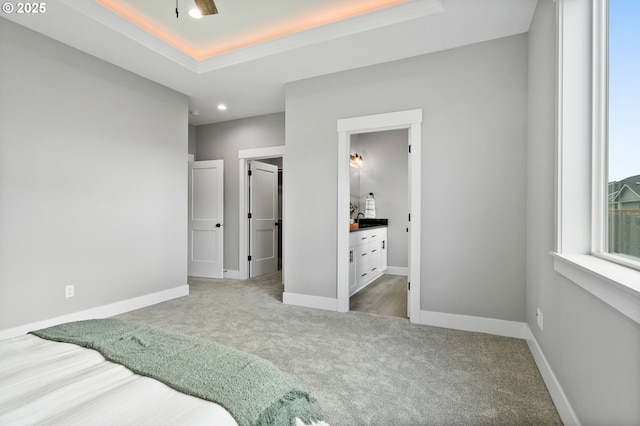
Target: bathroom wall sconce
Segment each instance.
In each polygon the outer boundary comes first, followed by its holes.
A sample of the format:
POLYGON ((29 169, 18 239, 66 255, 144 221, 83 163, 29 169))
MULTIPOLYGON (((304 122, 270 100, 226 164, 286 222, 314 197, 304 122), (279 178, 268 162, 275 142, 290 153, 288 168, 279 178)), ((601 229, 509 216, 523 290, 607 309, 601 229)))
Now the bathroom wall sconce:
POLYGON ((364 168, 365 164, 363 159, 362 156, 361 156, 356 153, 350 155, 350 166, 356 168, 364 168))

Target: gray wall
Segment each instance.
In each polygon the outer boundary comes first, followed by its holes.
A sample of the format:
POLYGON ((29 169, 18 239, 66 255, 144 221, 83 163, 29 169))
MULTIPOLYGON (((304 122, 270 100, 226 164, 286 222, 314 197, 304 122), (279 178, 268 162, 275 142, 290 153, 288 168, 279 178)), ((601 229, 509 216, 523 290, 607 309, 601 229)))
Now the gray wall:
POLYGON ((554 271, 553 261, 549 253, 554 249, 555 139, 555 28, 556 22, 555 3, 550 0, 540 0, 529 32, 529 98, 527 162, 527 321, 578 417, 583 425, 640 425, 640 326, 554 271), (544 331, 540 331, 536 324, 536 307, 542 310, 544 317, 544 331))
POLYGON ((0 195, 0 329, 23 325, 187 284, 187 235, 187 97, 5 20, 0 20, 0 195), (64 299, 65 285, 75 285, 75 298, 64 299))
POLYGON ((224 244, 224 268, 230 270, 239 270, 239 182, 239 168, 238 151, 240 150, 285 145, 285 113, 276 113, 267 115, 200 126, 197 127, 197 137, 196 160, 209 160, 220 159, 224 160, 224 223, 225 227, 224 244))
POLYGON ((365 213, 365 200, 368 193, 373 191, 376 203, 376 217, 389 219, 388 234, 388 265, 392 267, 408 267, 408 235, 406 231, 408 223, 408 132, 406 129, 360 134, 351 136, 351 151, 363 156, 365 163, 365 168, 360 169, 350 168, 350 170, 360 174, 359 186, 354 197, 359 198, 360 212, 365 213))
POLYGON ((421 309, 515 321, 525 321, 525 229, 526 177, 525 160, 527 104, 527 36, 523 34, 460 48, 292 83, 286 85, 286 120, 287 154, 285 161, 287 197, 285 212, 289 229, 296 229, 296 233, 285 233, 285 288, 287 292, 332 298, 336 298, 336 247, 337 119, 417 108, 423 108, 422 145, 422 212, 421 309), (320 234, 308 223, 320 223, 327 232, 320 234))
POLYGON ((188 128, 188 154, 191 154, 195 156, 196 152, 197 131, 197 127, 193 125, 189 125, 188 128))

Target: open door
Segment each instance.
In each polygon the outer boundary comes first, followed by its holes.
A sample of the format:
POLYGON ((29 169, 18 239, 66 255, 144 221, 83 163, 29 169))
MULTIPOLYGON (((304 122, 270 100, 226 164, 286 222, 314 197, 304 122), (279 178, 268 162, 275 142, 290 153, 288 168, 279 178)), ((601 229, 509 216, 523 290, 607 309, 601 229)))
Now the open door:
POLYGON ((189 205, 188 212, 189 216, 188 225, 189 238, 188 257, 188 275, 193 276, 211 278, 223 278, 223 160, 213 160, 209 161, 197 161, 189 163, 189 194, 188 199, 189 205))
POLYGON ((249 170, 249 234, 250 238, 249 245, 249 274, 251 278, 277 271, 278 241, 278 168, 274 165, 252 160, 248 162, 249 170))

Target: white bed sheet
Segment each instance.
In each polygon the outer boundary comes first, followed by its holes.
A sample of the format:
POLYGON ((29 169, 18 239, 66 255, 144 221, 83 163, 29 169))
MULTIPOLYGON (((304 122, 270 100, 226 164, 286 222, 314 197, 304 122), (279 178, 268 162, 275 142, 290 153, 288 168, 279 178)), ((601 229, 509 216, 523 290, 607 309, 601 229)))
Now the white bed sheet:
MULTIPOLYGON (((0 341, 0 425, 90 425, 94 426, 109 425, 197 425, 238 426, 237 422, 226 409, 215 403, 181 393, 154 379, 135 374, 123 366, 106 360, 99 352, 72 344, 51 341, 30 334, 0 341)), ((330 426, 325 421, 315 422, 309 426, 330 426)), ((296 426, 306 426, 300 419, 296 419, 296 426)))
POLYGON ((49 341, 30 334, 0 342, 0 425, 76 425, 80 424, 103 425, 202 425, 238 426, 232 416, 220 405, 178 392, 156 380, 138 375, 120 365, 108 361, 98 352, 71 344, 49 341))

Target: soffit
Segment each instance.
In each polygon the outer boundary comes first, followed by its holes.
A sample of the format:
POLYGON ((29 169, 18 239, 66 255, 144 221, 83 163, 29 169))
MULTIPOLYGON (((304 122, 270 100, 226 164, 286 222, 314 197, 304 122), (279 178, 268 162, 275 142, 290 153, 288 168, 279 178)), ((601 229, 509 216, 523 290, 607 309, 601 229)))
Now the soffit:
POLYGON ((284 111, 284 85, 288 82, 404 58, 525 32, 527 32, 537 0, 304 0, 215 0, 220 14, 194 20, 187 13, 194 0, 179 0, 180 18, 175 17, 175 0, 59 0, 47 2, 47 13, 39 15, 2 14, 8 19, 189 96, 191 110, 199 110, 200 116, 190 116, 190 123, 195 125, 284 111), (134 11, 137 18, 112 10, 118 6, 134 11), (222 113, 215 108, 218 103, 228 103, 229 109, 222 113))

